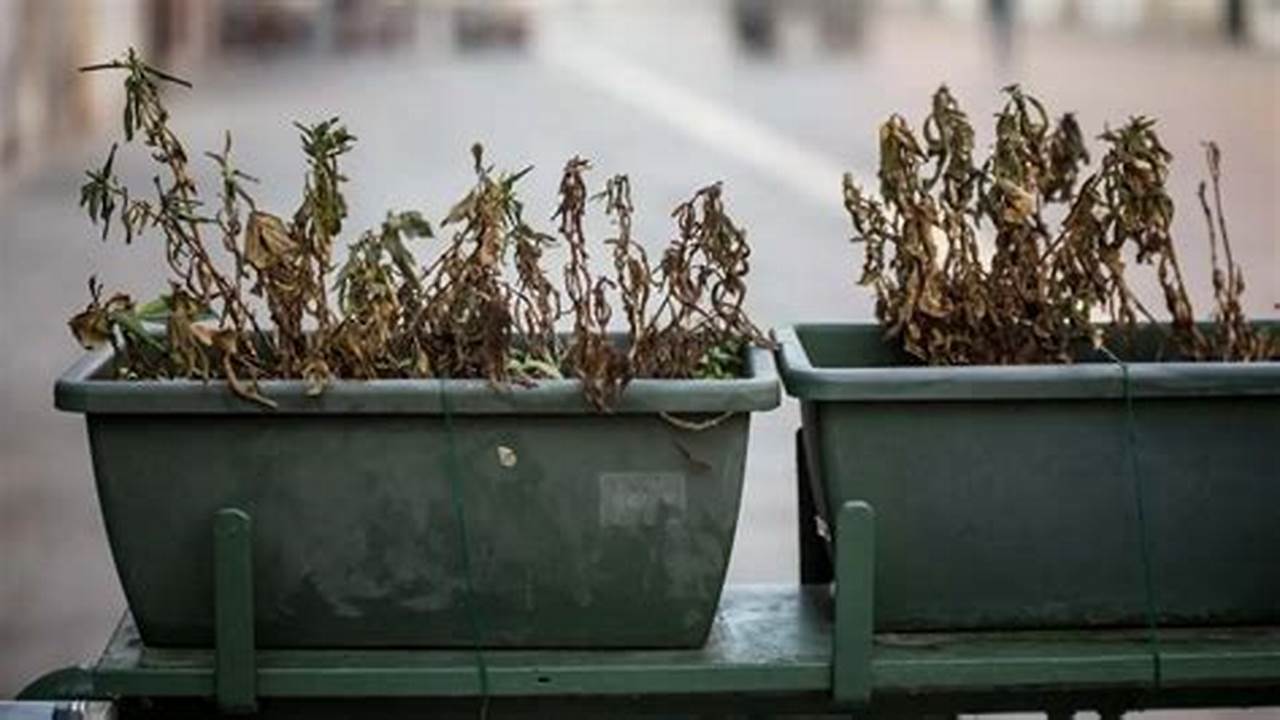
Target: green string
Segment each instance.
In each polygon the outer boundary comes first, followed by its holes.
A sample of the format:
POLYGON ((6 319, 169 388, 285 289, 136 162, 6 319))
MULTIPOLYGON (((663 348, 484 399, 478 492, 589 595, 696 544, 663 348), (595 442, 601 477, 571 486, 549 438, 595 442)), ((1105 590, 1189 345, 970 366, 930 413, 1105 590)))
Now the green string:
POLYGON ((1150 536, 1147 525, 1146 498, 1138 464, 1136 419, 1129 365, 1104 346, 1101 350, 1120 367, 1122 374, 1122 388, 1125 407, 1126 445, 1125 449, 1126 471, 1133 486, 1139 532, 1140 559, 1143 578, 1148 639, 1153 665, 1153 679, 1155 688, 1161 687, 1162 671, 1158 626, 1157 606, 1151 557, 1150 536))
POLYGON ((480 618, 475 594, 469 547, 460 465, 457 449, 452 410, 446 384, 446 379, 442 377, 439 384, 442 410, 446 433, 447 471, 450 481, 452 505, 458 531, 458 537, 465 584, 465 601, 472 639, 481 697, 480 718, 484 720, 487 716, 490 695, 488 669, 484 658, 480 618))

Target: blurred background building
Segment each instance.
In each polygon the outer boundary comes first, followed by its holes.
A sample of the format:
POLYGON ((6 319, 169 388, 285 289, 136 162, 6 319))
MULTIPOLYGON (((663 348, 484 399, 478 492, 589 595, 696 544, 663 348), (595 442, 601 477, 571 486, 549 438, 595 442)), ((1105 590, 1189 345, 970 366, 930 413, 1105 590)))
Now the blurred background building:
MULTIPOLYGON (((667 240, 669 208, 701 184, 724 179, 730 209, 749 230, 754 249, 751 306, 762 323, 872 317, 872 298, 853 283, 860 260, 840 205, 839 179, 846 169, 865 182, 875 177, 877 124, 896 111, 919 123, 934 88, 946 81, 981 128, 1000 104, 1000 87, 1019 81, 1058 111, 1075 110, 1091 136, 1135 113, 1156 116, 1175 161, 1172 192, 1182 208, 1175 227, 1200 313, 1209 308, 1208 252, 1193 192, 1203 173, 1200 141, 1216 138, 1225 153, 1227 207, 1237 254, 1250 282, 1245 308, 1256 317, 1280 316, 1280 0, 474 0, 0 0, 0 697, 44 669, 88 656, 101 647, 123 604, 97 511, 83 425, 51 408, 52 381, 78 353, 64 320, 85 303, 88 274, 143 298, 161 288, 163 260, 151 244, 102 244, 75 204, 83 169, 101 160, 120 122, 118 78, 74 72, 134 45, 156 64, 195 81, 196 90, 173 94, 174 121, 196 151, 219 146, 224 128, 234 132, 242 167, 261 178, 260 202, 284 214, 296 203, 302 166, 291 122, 340 114, 360 140, 348 163, 353 230, 374 224, 388 207, 424 207, 435 220, 468 185, 470 143, 481 140, 501 167, 538 166, 524 184, 533 218, 549 218, 560 164, 578 152, 597 161, 596 180, 626 170, 636 187, 637 232, 654 246, 667 240)), ((757 423, 730 581, 793 582, 796 575, 790 434, 798 421, 791 405, 757 423)), ((146 158, 121 159, 126 176, 147 182, 146 158)))
MULTIPOLYGON (((404 0, 7 0, 0 4, 0 183, 37 164, 50 146, 90 131, 105 115, 116 94, 66 69, 109 55, 125 45, 135 46, 163 65, 196 68, 230 54, 341 50, 402 45, 415 42, 422 24, 443 9, 451 16, 453 38, 463 45, 523 44, 541 5, 597 5, 593 0, 545 3, 498 0, 453 3, 404 0)), ((728 0, 734 31, 746 50, 769 53, 795 41, 783 36, 808 32, 827 49, 846 46, 861 32, 869 10, 923 10, 954 19, 988 18, 995 32, 994 43, 1007 43, 1006 31, 1016 25, 1153 36, 1197 42, 1214 37, 1265 50, 1280 49, 1280 2, 1268 0, 728 0)))

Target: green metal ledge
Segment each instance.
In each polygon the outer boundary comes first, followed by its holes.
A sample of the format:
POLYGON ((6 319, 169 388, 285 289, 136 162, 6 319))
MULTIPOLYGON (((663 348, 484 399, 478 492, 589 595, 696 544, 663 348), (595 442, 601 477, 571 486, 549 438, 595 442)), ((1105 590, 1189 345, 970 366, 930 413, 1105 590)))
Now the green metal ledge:
POLYGON ((1168 629, 873 634, 875 513, 867 503, 849 502, 836 515, 832 585, 814 578, 815 537, 800 536, 805 584, 794 586, 737 586, 725 590, 706 646, 688 650, 255 650, 253 627, 252 519, 245 512, 228 507, 215 515, 215 648, 185 649, 145 647, 127 613, 101 656, 90 668, 58 670, 30 684, 22 699, 105 699, 198 701, 227 713, 266 711, 288 702, 427 700, 433 707, 448 699, 615 703, 627 709, 666 702, 673 708, 749 706, 752 712, 847 712, 856 708, 878 714, 953 713, 1011 710, 1048 710, 1055 719, 1078 709, 1098 709, 1108 718, 1131 708, 1280 704, 1280 627, 1168 629))
MULTIPOLYGON (((1045 707, 1046 698, 1057 696, 1057 703, 1082 708, 1097 707, 1098 697, 1124 695, 1130 708, 1230 702, 1239 690, 1280 701, 1280 628, 1164 630, 1160 635, 1161 685, 1154 688, 1151 646, 1143 631, 1120 631, 881 635, 874 638, 870 667, 872 706, 942 695, 954 711, 1045 707)), ((485 651, 489 694, 494 697, 575 696, 716 696, 746 694, 772 698, 773 704, 839 707, 833 698, 831 599, 826 587, 737 586, 726 590, 710 640, 703 649, 676 651, 485 651)), ((479 696, 480 684, 474 651, 257 651, 256 692, 259 698, 431 698, 479 696)), ((60 683, 37 683, 24 695, 30 699, 53 699, 73 695, 112 698, 165 697, 216 698, 215 652, 202 649, 159 649, 143 647, 127 613, 100 659, 63 689, 60 683)))

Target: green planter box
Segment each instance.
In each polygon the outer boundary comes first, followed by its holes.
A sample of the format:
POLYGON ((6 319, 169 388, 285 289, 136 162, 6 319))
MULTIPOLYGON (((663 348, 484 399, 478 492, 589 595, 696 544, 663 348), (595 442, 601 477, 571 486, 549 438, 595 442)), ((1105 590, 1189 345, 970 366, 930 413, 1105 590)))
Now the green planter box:
POLYGON ((1145 526, 1154 609, 1162 625, 1280 624, 1280 362, 1249 364, 1136 362, 1129 364, 1134 412, 1134 457, 1127 453, 1128 428, 1121 366, 1103 361, 1051 366, 937 368, 910 366, 881 342, 881 329, 873 325, 802 325, 781 332, 780 371, 788 392, 801 400, 803 448, 820 516, 850 500, 866 500, 877 512, 875 619, 881 631, 1141 626, 1147 614, 1141 527, 1145 526), (1138 522, 1139 483, 1145 524, 1138 522), (1127 464, 1136 457, 1138 483, 1127 464))
POLYGON ((85 414, 99 498, 118 575, 143 639, 149 646, 210 645, 213 637, 212 519, 219 508, 238 507, 252 516, 257 643, 263 647, 466 646, 474 642, 466 605, 466 579, 450 474, 450 443, 458 466, 481 643, 495 647, 690 647, 703 643, 716 610, 733 541, 742 487, 750 412, 775 408, 780 398, 771 354, 751 351, 747 378, 721 381, 636 380, 615 412, 604 416, 587 408, 577 381, 547 381, 530 388, 495 388, 481 380, 338 381, 314 398, 297 382, 264 382, 262 392, 280 403, 277 411, 263 411, 231 396, 224 384, 193 381, 124 382, 105 379, 111 352, 89 354, 63 376, 56 385, 56 407, 85 414), (680 428, 659 414, 722 419, 706 429, 680 428))

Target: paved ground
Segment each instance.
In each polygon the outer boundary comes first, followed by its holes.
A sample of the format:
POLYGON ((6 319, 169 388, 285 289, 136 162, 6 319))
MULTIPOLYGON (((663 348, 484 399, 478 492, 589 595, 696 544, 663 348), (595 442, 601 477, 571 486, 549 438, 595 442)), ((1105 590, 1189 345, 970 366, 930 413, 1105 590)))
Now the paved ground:
MULTIPOLYGON (((809 5, 787 5, 775 53, 745 52, 726 5, 662 3, 622 6, 559 5, 533 16, 524 49, 455 51, 441 16, 424 14, 414 48, 346 55, 288 54, 268 59, 237 57, 197 75, 199 90, 177 106, 178 122, 198 147, 214 147, 224 126, 235 132, 244 166, 265 180, 262 197, 271 208, 292 208, 300 164, 289 120, 341 114, 361 141, 347 168, 353 180, 351 228, 373 224, 387 206, 423 206, 436 218, 467 185, 469 143, 482 139, 500 164, 538 167, 526 187, 534 217, 547 217, 560 165, 575 152, 595 160, 598 180, 617 170, 631 173, 640 214, 638 230, 653 246, 667 240, 667 211, 700 183, 724 179, 731 208, 748 228, 755 247, 752 304, 762 322, 776 325, 799 319, 869 318, 871 303, 852 282, 858 262, 838 200, 839 173, 848 167, 867 177, 874 172, 877 124, 893 110, 919 117, 935 84, 946 80, 976 118, 994 111, 1000 86, 1017 79, 1063 109, 1077 109, 1090 132, 1137 112, 1158 116, 1177 162, 1173 193, 1183 203, 1193 201, 1202 139, 1217 138, 1226 154, 1228 210, 1240 260, 1250 271, 1249 309, 1257 316, 1275 315, 1280 298, 1280 69, 1276 55, 1232 47, 1214 39, 1108 33, 1047 27, 1016 33, 1006 53, 994 48, 986 24, 902 13, 853 13, 844 20, 818 17, 809 5)), ((73 205, 81 171, 105 146, 98 141, 61 150, 48 166, 0 196, 0 655, 0 698, 42 669, 87 657, 99 647, 123 605, 95 503, 81 418, 51 409, 51 380, 78 354, 63 322, 83 301, 88 274, 146 297, 161 259, 145 245, 127 249, 99 245, 73 205)), ((795 577, 791 451, 796 408, 789 405, 757 422, 751 447, 746 494, 730 580, 789 581, 795 577)), ((1201 307, 1207 307, 1206 257, 1197 215, 1185 211, 1178 222, 1201 307)))

